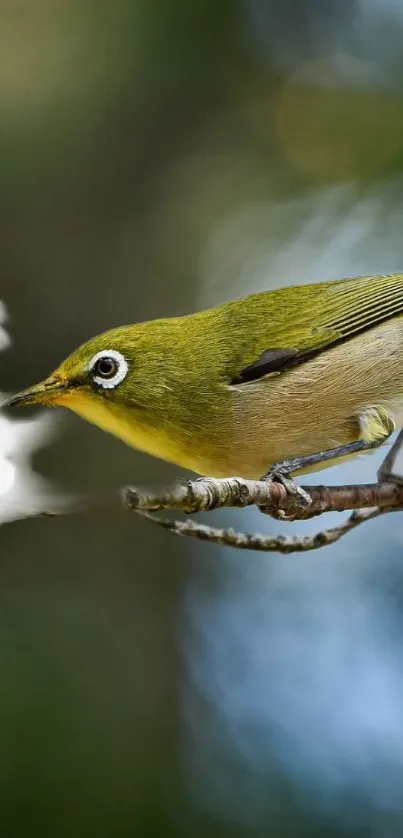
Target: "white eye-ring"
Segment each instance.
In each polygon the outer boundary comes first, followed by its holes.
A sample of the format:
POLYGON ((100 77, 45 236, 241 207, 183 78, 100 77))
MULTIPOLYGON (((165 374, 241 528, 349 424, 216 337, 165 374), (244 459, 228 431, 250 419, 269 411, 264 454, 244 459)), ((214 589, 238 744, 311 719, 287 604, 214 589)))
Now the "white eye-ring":
POLYGON ((93 373, 93 379, 96 384, 106 389, 112 389, 122 382, 126 376, 128 371, 128 364, 125 358, 118 350, 108 349, 96 353, 91 360, 88 367, 89 371, 93 373))

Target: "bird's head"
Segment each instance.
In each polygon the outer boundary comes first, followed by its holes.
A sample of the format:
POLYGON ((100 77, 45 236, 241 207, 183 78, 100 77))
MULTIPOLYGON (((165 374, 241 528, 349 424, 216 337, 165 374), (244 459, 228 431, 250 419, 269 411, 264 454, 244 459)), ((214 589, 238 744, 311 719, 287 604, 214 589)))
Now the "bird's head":
MULTIPOLYGON (((176 435, 181 438, 189 432, 189 420, 185 405, 193 403, 193 393, 183 401, 182 396, 187 381, 193 374, 194 365, 188 360, 189 353, 180 349, 182 331, 178 317, 176 320, 162 320, 119 327, 92 338, 73 352, 44 380, 8 398, 1 407, 41 405, 65 407, 132 446, 164 458, 179 461, 178 444, 171 441, 176 435)), ((199 387, 199 377, 195 376, 195 386, 199 387)))
POLYGON ((113 398, 113 401, 126 401, 130 395, 128 387, 133 363, 133 347, 127 338, 124 327, 93 338, 78 348, 67 358, 44 380, 12 396, 6 401, 4 406, 59 405, 69 407, 74 410, 77 404, 86 401, 95 402, 113 398))

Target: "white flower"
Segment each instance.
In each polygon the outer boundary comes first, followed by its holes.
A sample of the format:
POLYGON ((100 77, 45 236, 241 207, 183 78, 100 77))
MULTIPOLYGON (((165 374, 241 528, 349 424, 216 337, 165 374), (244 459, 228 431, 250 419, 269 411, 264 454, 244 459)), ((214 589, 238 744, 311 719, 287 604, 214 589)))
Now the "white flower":
MULTIPOLYGON (((30 459, 32 453, 47 444, 54 438, 56 425, 55 417, 43 412, 36 418, 25 420, 14 420, 9 418, 4 413, 0 413, 0 523, 39 514, 44 511, 60 511, 61 499, 54 487, 46 480, 32 470, 30 459)), ((10 338, 4 326, 7 316, 6 309, 0 300, 0 349, 5 349, 10 343, 10 338)), ((6 394, 2 394, 0 398, 4 398, 6 394)))

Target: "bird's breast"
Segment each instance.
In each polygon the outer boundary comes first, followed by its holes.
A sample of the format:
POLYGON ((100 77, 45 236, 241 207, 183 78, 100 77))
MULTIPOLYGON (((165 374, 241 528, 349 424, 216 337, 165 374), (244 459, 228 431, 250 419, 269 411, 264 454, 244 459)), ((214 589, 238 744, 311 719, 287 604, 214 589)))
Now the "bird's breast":
MULTIPOLYGON (((98 398, 77 391, 63 397, 58 402, 61 406, 65 406, 86 420, 107 432, 119 438, 128 445, 151 455, 168 461, 201 474, 208 474, 208 468, 204 454, 205 449, 200 439, 192 438, 192 434, 182 433, 167 421, 156 426, 150 422, 145 417, 143 422, 135 412, 126 407, 120 408, 98 398)), ((206 440, 209 434, 205 434, 206 440)))

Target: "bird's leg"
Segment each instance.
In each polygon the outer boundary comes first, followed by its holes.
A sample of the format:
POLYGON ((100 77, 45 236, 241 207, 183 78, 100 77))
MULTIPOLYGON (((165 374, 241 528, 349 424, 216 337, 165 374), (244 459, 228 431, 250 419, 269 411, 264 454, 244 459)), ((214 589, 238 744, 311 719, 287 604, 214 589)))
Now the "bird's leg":
POLYGON ((403 430, 401 430, 380 467, 377 474, 379 483, 386 482, 403 483, 403 473, 400 474, 394 473, 394 469, 398 455, 403 447, 403 430))
MULTIPOLYGON (((262 476, 261 480, 266 481, 273 481, 280 482, 289 494, 299 497, 302 505, 309 505, 311 501, 310 497, 295 481, 290 475, 301 470, 309 469, 314 467, 339 458, 375 448, 379 446, 379 442, 371 443, 360 440, 355 442, 340 446, 310 455, 303 456, 288 460, 283 461, 272 466, 267 473, 262 476)), ((259 507, 262 512, 267 512, 266 507, 259 507)))
MULTIPOLYGON (((308 470, 330 461, 378 448, 395 431, 395 422, 384 406, 371 406, 359 415, 360 436, 359 440, 324 451, 284 461, 273 465, 270 469, 261 479, 281 482, 289 494, 299 497, 302 505, 309 505, 311 500, 308 494, 294 481, 290 475, 301 470, 308 470)), ((390 466, 393 466, 397 453, 403 443, 403 430, 385 461, 384 466, 394 450, 394 456, 390 466), (400 438, 400 445, 397 444, 400 438)), ((266 514, 274 514, 265 507, 258 508, 266 514)), ((285 518, 284 514, 280 509, 278 517, 285 518)), ((382 477, 385 479, 385 472, 382 477)))

